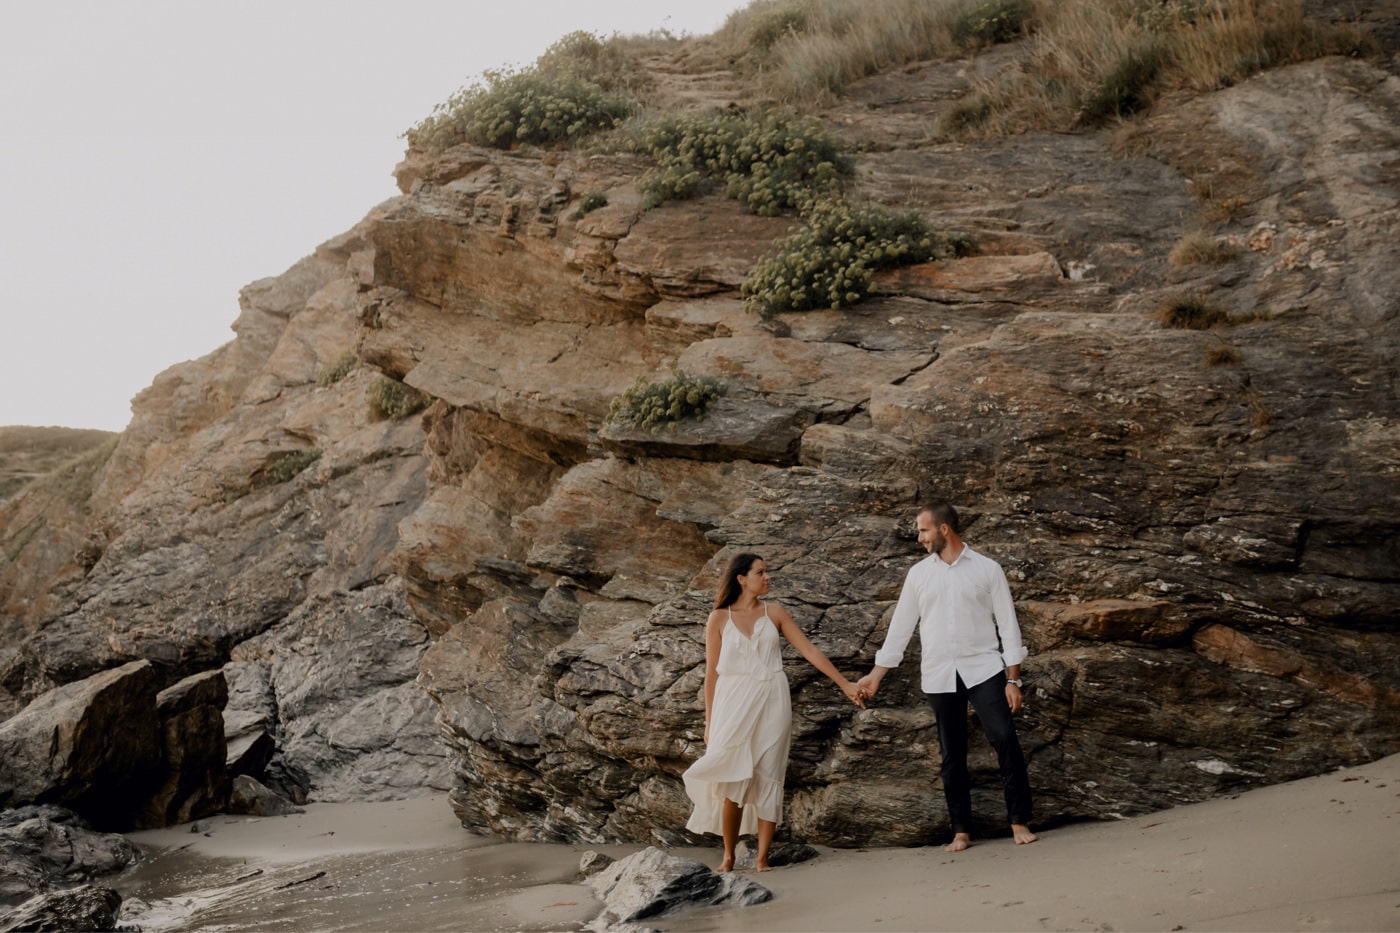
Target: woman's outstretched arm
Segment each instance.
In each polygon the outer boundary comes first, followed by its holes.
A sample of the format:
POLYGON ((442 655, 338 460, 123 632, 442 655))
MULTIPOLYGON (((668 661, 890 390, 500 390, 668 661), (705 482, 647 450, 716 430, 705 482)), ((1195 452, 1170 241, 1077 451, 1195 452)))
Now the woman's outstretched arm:
POLYGON ((814 667, 833 681, 851 701, 864 708, 864 701, 857 687, 839 672, 827 656, 809 640, 797 625, 789 613, 781 606, 769 604, 769 614, 790 644, 814 667))

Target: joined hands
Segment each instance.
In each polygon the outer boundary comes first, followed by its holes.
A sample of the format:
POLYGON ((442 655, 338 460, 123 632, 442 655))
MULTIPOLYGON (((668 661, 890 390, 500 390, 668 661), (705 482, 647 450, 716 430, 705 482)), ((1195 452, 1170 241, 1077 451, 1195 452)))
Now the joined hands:
POLYGON ((879 681, 873 673, 866 675, 859 680, 856 685, 857 690, 861 699, 866 700, 873 699, 878 691, 879 685, 879 681))
POLYGON ((861 708, 865 708, 865 697, 857 685, 846 681, 842 687, 843 692, 851 701, 861 708))

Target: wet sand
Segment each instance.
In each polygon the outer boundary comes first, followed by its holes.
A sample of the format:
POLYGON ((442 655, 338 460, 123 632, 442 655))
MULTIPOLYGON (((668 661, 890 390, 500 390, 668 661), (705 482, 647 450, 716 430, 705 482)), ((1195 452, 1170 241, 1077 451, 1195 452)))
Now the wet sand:
MULTIPOLYGON (((1007 839, 986 840, 955 856, 940 849, 823 850, 820 859, 753 877, 775 891, 773 902, 748 908, 707 908, 649 921, 667 931, 1134 930, 1400 930, 1400 755, 1367 766, 1114 823, 1077 825, 1045 832, 1034 845, 1017 847, 1007 839)), ((457 826, 444 797, 388 803, 312 805, 304 815, 273 818, 214 817, 208 835, 193 834, 185 827, 131 834, 152 856, 114 884, 129 900, 121 918, 150 930, 576 930, 600 908, 585 886, 574 884, 579 855, 591 847, 503 843, 471 835, 457 826)), ((717 850, 681 849, 675 854, 715 862, 717 850)), ((617 858, 638 847, 592 846, 617 858)))

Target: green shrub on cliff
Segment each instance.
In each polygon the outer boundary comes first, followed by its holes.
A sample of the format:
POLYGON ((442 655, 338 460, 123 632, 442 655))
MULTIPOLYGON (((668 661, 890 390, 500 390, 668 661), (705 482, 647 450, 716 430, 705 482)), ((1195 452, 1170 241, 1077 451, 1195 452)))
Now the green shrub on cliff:
POLYGON ((407 384, 380 374, 371 385, 368 395, 371 410, 375 416, 382 419, 401 420, 425 408, 430 400, 428 396, 407 384))
POLYGON ((608 204, 607 193, 595 188, 585 191, 580 197, 576 209, 576 216, 581 217, 608 204))
POLYGON ((677 43, 677 38, 664 33, 604 38, 590 32, 574 31, 557 40, 530 67, 484 71, 482 80, 460 90, 434 109, 433 113, 404 134, 411 146, 437 152, 461 143, 507 149, 523 144, 550 146, 573 144, 590 134, 610 128, 632 111, 632 102, 650 86, 653 79, 641 63, 641 57, 677 43))
POLYGON ((551 74, 533 68, 518 71, 500 70, 484 72, 483 81, 458 91, 429 116, 405 134, 411 146, 438 152, 463 142, 506 150, 524 143, 545 146, 573 143, 595 132, 612 127, 631 111, 625 98, 608 92, 595 83, 571 73, 551 74))
POLYGON ((358 357, 353 350, 346 352, 334 362, 318 368, 313 376, 318 387, 325 388, 335 384, 348 375, 358 366, 358 357))
POLYGON ((700 115, 673 115, 644 124, 632 145, 656 158, 659 166, 642 178, 639 187, 650 204, 693 197, 713 183, 724 182, 728 196, 744 202, 754 213, 773 217, 785 210, 809 206, 817 195, 834 190, 853 169, 839 151, 839 142, 816 121, 799 117, 787 110, 752 113, 732 109, 700 115))
POLYGON ((829 307, 836 309, 859 303, 869 295, 875 271, 969 253, 973 245, 967 238, 934 232, 916 211, 894 212, 877 205, 856 205, 843 201, 822 200, 807 215, 808 225, 780 242, 777 251, 759 260, 744 283, 745 307, 766 316, 773 313, 829 307))
POLYGON ((287 482, 321 458, 323 451, 319 448, 308 448, 287 453, 275 460, 254 477, 249 486, 251 492, 287 482))
POLYGON ((651 85, 652 78, 639 61, 639 51, 645 47, 669 44, 667 37, 656 34, 628 37, 615 34, 605 38, 590 32, 579 30, 567 34, 555 42, 536 61, 534 68, 544 75, 557 76, 571 75, 596 85, 605 91, 619 93, 639 93, 651 85))
POLYGON ((693 376, 673 365, 670 377, 650 382, 641 377, 621 395, 612 401, 606 421, 610 424, 626 425, 655 432, 664 426, 688 419, 701 419, 724 392, 724 388, 715 378, 693 376))

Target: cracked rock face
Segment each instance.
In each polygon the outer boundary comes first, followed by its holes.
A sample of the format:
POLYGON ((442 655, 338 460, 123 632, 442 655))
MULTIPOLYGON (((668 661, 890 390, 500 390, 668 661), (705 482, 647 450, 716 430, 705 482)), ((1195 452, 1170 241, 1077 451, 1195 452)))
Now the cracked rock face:
MULTIPOLYGON (((920 556, 911 527, 916 503, 946 496, 964 512, 967 540, 1006 567, 1031 654, 1021 731, 1042 820, 1116 817, 1298 777, 1400 750, 1397 363, 1396 162, 1400 89, 1394 77, 1360 61, 1325 60, 1280 70, 1168 108, 1145 121, 1141 151, 1115 158, 1102 135, 1030 135, 1007 140, 927 144, 942 96, 911 102, 894 74, 857 85, 830 117, 852 141, 877 141, 858 160, 854 192, 973 236, 982 255, 882 273, 871 299, 849 310, 753 317, 736 289, 792 220, 754 217, 718 195, 644 211, 634 182, 647 165, 632 156, 452 150, 435 158, 412 152, 400 170, 402 194, 280 277, 248 287, 235 341, 206 359, 167 371, 137 401, 135 421, 94 479, 88 517, 63 527, 86 557, 48 574, 44 598, 9 582, 16 636, 0 653, 0 697, 16 708, 45 689, 141 657, 175 677, 223 666, 231 689, 225 720, 241 754, 265 734, 276 740, 267 780, 284 794, 339 799, 451 786, 454 812, 468 828, 526 839, 683 843, 689 806, 678 776, 702 751, 703 624, 718 570, 734 551, 758 551, 775 574, 773 595, 844 672, 868 670, 905 572, 920 556), (708 418, 651 433, 605 422, 611 399, 673 361, 728 388, 708 418), (1200 186, 1248 197, 1242 216, 1215 232, 1240 244, 1230 264, 1172 266, 1171 248, 1200 225, 1200 186), (373 368, 429 394, 434 404, 402 423, 374 420, 365 403, 373 368), (1170 328, 1156 316, 1164 300, 1204 293, 1234 321, 1211 332, 1170 328), (316 447, 322 456, 286 483, 253 487, 285 455, 316 447), (363 365, 330 386, 314 377, 351 348, 363 365), (579 218, 573 205, 589 189, 607 192, 608 205, 579 218)), ((790 652, 795 723, 786 826, 802 841, 840 845, 924 843, 945 827, 933 727, 911 662, 887 678, 877 705, 861 712, 790 652)), ((1002 813, 990 750, 974 748, 976 811, 993 827, 1002 813)))

